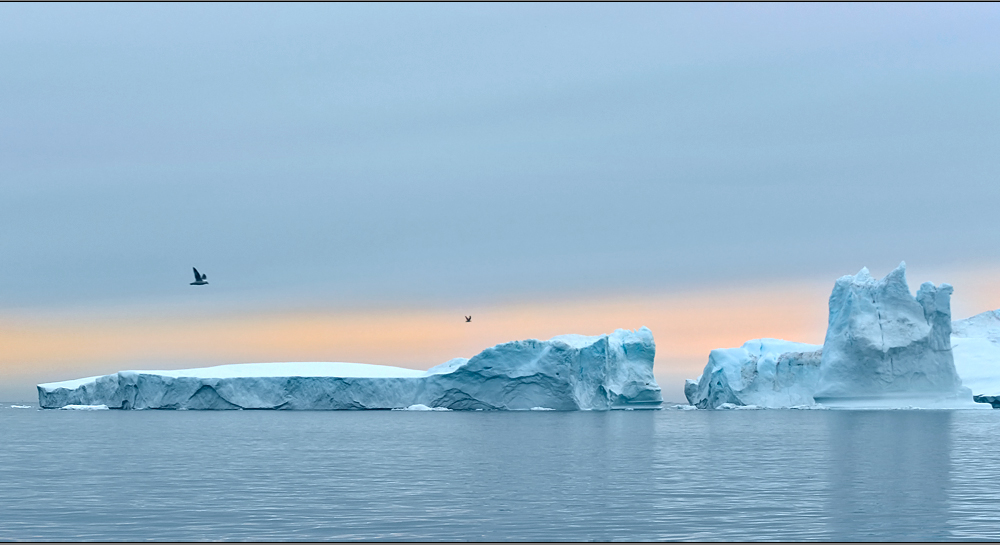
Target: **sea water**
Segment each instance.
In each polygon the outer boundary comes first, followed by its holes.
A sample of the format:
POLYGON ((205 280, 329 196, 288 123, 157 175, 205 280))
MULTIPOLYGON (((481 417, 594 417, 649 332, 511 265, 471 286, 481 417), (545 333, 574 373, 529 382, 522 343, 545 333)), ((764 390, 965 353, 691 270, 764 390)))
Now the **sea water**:
POLYGON ((195 540, 471 540, 476 541, 755 540, 1000 540, 1000 410, 834 410, 526 412, 348 411, 326 412, 240 411, 65 411, 11 408, 9 403, 0 407, 0 540, 190 541, 195 540))

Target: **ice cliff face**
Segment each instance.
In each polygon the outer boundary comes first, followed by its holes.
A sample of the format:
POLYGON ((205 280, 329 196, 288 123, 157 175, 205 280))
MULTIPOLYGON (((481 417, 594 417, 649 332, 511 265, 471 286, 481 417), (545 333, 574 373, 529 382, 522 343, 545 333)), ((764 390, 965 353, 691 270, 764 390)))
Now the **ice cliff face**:
POLYGON ((845 398, 926 395, 957 395, 962 385, 955 368, 950 340, 951 330, 950 296, 953 290, 947 283, 936 287, 930 282, 922 284, 915 298, 911 294, 905 278, 905 262, 877 282, 864 268, 856 276, 844 276, 837 281, 829 301, 829 324, 823 347, 819 387, 814 396, 817 400, 845 398))
MULTIPOLYGON (((823 347, 772 339, 751 340, 740 348, 713 350, 700 380, 686 382, 685 393, 689 403, 700 408, 716 408, 726 403, 767 407, 786 407, 817 402, 830 403, 853 398, 933 398, 963 396, 967 394, 956 370, 956 360, 969 358, 963 353, 953 361, 950 306, 951 285, 924 283, 915 297, 911 295, 905 277, 905 263, 877 282, 864 268, 856 276, 844 276, 837 281, 830 298, 828 328, 823 347)), ((1000 344, 969 338, 963 345, 985 357, 1000 356, 1000 344)), ((976 319, 976 327, 993 332, 995 340, 1000 342, 1000 319, 1000 314, 976 319)), ((963 331, 974 329, 971 322, 958 328, 963 331)))
POLYGON ((99 377, 38 385, 40 407, 55 408, 71 405, 103 405, 124 409, 276 409, 309 410, 405 408, 416 405, 457 410, 527 410, 540 407, 562 410, 604 410, 620 408, 657 408, 661 402, 660 390, 652 374, 655 344, 650 329, 642 328, 637 331, 618 330, 609 335, 595 336, 565 335, 546 341, 528 340, 505 343, 486 350, 469 360, 458 358, 424 372, 376 365, 329 363, 244 364, 175 371, 126 371, 99 377))
POLYGON ((711 351, 708 362, 700 379, 686 381, 685 394, 690 404, 702 409, 719 407, 726 403, 737 405, 755 405, 765 407, 788 407, 813 403, 812 394, 815 390, 819 375, 821 352, 821 346, 773 339, 757 339, 746 342, 741 348, 719 349, 711 351))

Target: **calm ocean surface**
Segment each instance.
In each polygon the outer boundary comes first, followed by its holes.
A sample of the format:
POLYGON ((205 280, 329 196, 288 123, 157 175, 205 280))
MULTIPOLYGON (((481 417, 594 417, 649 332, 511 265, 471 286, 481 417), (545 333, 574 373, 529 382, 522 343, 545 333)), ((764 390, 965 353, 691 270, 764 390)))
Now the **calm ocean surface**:
POLYGON ((604 540, 999 540, 1000 528, 1000 410, 912 411, 783 410, 741 411, 492 412, 68 411, 11 408, 9 402, 0 407, 0 540, 604 540))

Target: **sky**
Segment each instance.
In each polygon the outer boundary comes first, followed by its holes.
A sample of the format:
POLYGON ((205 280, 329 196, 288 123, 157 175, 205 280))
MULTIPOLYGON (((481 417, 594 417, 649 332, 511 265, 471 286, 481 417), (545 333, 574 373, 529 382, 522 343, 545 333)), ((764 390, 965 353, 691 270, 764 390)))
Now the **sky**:
POLYGON ((0 399, 31 400, 37 383, 138 368, 170 368, 253 361, 355 361, 423 368, 509 340, 650 326, 657 341, 656 372, 667 399, 680 400, 682 379, 698 376, 711 350, 763 336, 822 343, 828 296, 837 277, 868 267, 879 277, 905 260, 912 289, 925 280, 953 283, 956 319, 999 307, 1000 231, 994 227, 1000 192, 1000 6, 987 4, 0 4, 0 399), (192 265, 209 276, 209 286, 192 287, 192 265))

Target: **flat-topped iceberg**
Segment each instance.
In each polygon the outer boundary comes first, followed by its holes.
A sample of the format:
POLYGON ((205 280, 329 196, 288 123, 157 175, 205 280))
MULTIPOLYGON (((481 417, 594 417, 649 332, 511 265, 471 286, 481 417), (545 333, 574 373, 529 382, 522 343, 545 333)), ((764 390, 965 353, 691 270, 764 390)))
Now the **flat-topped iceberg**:
MULTIPOLYGON (((857 275, 838 278, 830 298, 828 330, 822 346, 771 339, 750 340, 740 348, 712 350, 701 379, 687 381, 685 393, 689 403, 700 408, 719 408, 726 404, 776 408, 863 401, 877 405, 912 405, 915 400, 940 401, 971 397, 971 392, 962 387, 951 346, 950 285, 922 284, 915 298, 910 292, 905 277, 905 262, 880 280, 875 280, 864 267, 857 275)), ((1000 347, 991 345, 980 350, 986 358, 986 348, 1000 353, 1000 347)), ((1000 321, 995 326, 1000 340, 1000 321)))
POLYGON ((368 364, 327 362, 236 364, 195 369, 160 371, 125 371, 103 376, 38 385, 39 403, 42 408, 58 408, 70 405, 101 405, 121 409, 272 409, 301 410, 443 408, 457 410, 529 410, 539 406, 559 410, 603 410, 623 408, 658 408, 662 400, 652 372, 655 348, 651 331, 644 327, 636 331, 618 329, 613 334, 596 336, 565 335, 542 341, 532 339, 506 343, 487 349, 470 359, 457 358, 426 371, 368 364))

